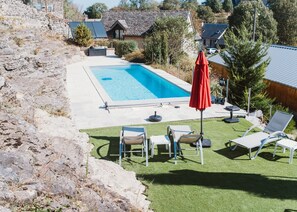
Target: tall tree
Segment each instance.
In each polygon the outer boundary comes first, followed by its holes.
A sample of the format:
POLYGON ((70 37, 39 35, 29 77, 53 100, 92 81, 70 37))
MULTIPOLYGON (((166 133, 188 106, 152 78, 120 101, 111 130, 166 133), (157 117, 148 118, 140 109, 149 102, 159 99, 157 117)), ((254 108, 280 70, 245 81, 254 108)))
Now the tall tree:
POLYGON ((128 0, 120 0, 118 7, 124 8, 128 8, 129 7, 128 0))
POLYGON ((129 5, 130 9, 134 10, 132 9, 138 9, 139 1, 137 0, 130 0, 130 4, 129 5))
POLYGON ((251 88, 251 109, 260 109, 267 112, 272 100, 268 98, 264 90, 266 86, 264 79, 265 72, 270 60, 266 58, 269 44, 263 44, 260 39, 256 42, 250 41, 250 32, 243 26, 239 29, 234 29, 236 32, 230 30, 225 34, 224 38, 226 46, 226 50, 220 54, 226 64, 229 71, 229 82, 230 94, 229 99, 232 104, 235 104, 241 107, 247 107, 248 89, 251 88))
POLYGON ((225 12, 232 12, 233 10, 233 5, 232 0, 224 0, 223 4, 223 8, 225 12))
POLYGON ((277 34, 279 38, 279 43, 285 45, 297 46, 297 14, 297 1, 295 0, 270 0, 269 3, 271 9, 272 9, 274 17, 278 23, 277 28, 277 34))
POLYGON ((154 62, 158 62, 158 63, 162 62, 162 58, 169 58, 169 62, 172 64, 176 63, 182 54, 183 53, 182 46, 183 40, 189 36, 188 29, 188 24, 184 18, 178 17, 164 17, 166 18, 157 19, 152 29, 152 31, 148 38, 147 42, 145 44, 145 54, 148 56, 158 53, 157 60, 156 58, 152 58, 154 62), (169 50, 164 50, 165 46, 169 50), (162 55, 165 51, 167 55, 162 55), (166 42, 166 45, 161 43, 166 42), (156 52, 149 52, 153 50, 156 52))
POLYGON ((159 10, 158 5, 159 7, 159 3, 155 0, 121 0, 118 6, 119 7, 112 8, 112 10, 159 10))
POLYGON ((107 6, 103 3, 96 3, 92 5, 93 6, 88 7, 84 13, 89 16, 87 17, 93 19, 97 19, 101 18, 103 13, 108 10, 107 6))
POLYGON ((142 10, 157 10, 159 5, 159 3, 157 1, 153 0, 139 0, 139 9, 142 10))
POLYGON ((75 4, 73 4, 71 0, 64 0, 64 18, 68 20, 75 21, 79 21, 83 20, 84 17, 83 16, 82 12, 81 12, 82 10, 78 8, 75 4))
POLYGON ((179 0, 164 0, 163 2, 162 9, 165 10, 176 10, 180 8, 180 4, 179 0))
POLYGON ((188 10, 196 11, 199 4, 197 1, 198 0, 181 0, 181 8, 188 10))
POLYGON ((197 17, 198 17, 202 20, 207 23, 214 23, 215 19, 214 13, 213 13, 211 8, 208 6, 199 5, 197 9, 197 17))
POLYGON ((210 7, 214 13, 218 13, 221 12, 222 8, 222 4, 221 0, 206 0, 206 5, 210 7))
POLYGON ((277 34, 277 23, 273 16, 272 11, 263 4, 262 0, 255 0, 253 1, 241 1, 239 5, 235 7, 233 13, 228 17, 229 23, 229 27, 240 28, 241 25, 245 26, 245 28, 251 32, 255 31, 255 36, 256 40, 262 38, 264 42, 270 42, 274 43, 278 41, 277 34), (254 23, 256 23, 255 25, 254 27, 254 23))

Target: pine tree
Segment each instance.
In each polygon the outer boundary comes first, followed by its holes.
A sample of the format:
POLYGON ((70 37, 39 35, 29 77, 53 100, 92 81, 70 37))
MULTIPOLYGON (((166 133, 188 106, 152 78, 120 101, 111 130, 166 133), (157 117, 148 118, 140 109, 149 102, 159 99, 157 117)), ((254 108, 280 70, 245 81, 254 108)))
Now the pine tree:
POLYGON ((256 23, 255 30, 255 36, 256 40, 259 39, 263 39, 263 41, 269 43, 269 42, 274 43, 278 41, 277 34, 277 23, 273 16, 273 12, 263 4, 262 0, 256 0, 251 1, 241 1, 240 4, 235 7, 232 14, 228 17, 229 23, 229 27, 240 28, 241 25, 244 25, 246 29, 253 33, 254 19, 256 23))
POLYGON ((223 8, 225 11, 226 12, 232 12, 233 10, 233 5, 232 0, 224 0, 223 4, 223 8))
POLYGON ((279 43, 285 45, 297 46, 297 27, 296 29, 297 23, 297 1, 295 0, 270 0, 269 5, 270 3, 270 8, 272 9, 274 18, 275 18, 278 23, 277 28, 277 34, 279 38, 279 43))
POLYGON ((81 46, 89 46, 92 42, 93 41, 91 32, 85 24, 81 23, 76 27, 75 32, 74 42, 81 46))
POLYGON ((229 82, 230 94, 229 98, 230 102, 243 108, 247 108, 248 89, 251 88, 251 109, 260 109, 266 112, 269 108, 269 106, 272 102, 264 91, 266 85, 263 79, 264 79, 265 72, 270 60, 266 58, 269 46, 268 44, 264 44, 259 39, 256 43, 250 40, 250 33, 245 27, 241 27, 237 32, 228 31, 224 37, 225 43, 227 47, 225 51, 220 54, 226 64, 229 71, 229 82))
POLYGON ((199 5, 197 9, 197 17, 198 17, 202 20, 207 23, 214 23, 215 21, 215 17, 214 13, 213 13, 211 8, 208 6, 199 5))
POLYGON ((214 13, 219 13, 222 9, 222 2, 219 0, 206 0, 206 5, 210 7, 214 13))
POLYGON ((162 9, 165 10, 176 10, 180 8, 180 4, 179 0, 164 0, 163 3, 162 9))

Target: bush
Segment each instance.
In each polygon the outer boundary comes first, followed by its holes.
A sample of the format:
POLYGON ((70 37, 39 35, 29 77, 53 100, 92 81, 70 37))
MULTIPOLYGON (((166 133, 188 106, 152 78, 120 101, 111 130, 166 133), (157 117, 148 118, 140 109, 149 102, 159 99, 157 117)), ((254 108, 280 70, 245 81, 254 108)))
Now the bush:
MULTIPOLYGON (((267 97, 266 93, 260 93, 256 94, 252 94, 250 104, 250 111, 261 110, 262 110, 263 114, 269 114, 270 107, 273 103, 274 100, 268 97, 267 97)), ((243 103, 243 108, 247 108, 248 106, 248 90, 246 90, 242 93, 244 93, 245 101, 244 105, 243 103)))
POLYGON ((85 24, 81 23, 75 29, 75 33, 74 42, 81 46, 85 46, 86 47, 92 44, 93 40, 91 32, 85 24))
POLYGON ((144 63, 145 61, 144 50, 137 50, 133 52, 128 54, 124 55, 125 59, 130 62, 140 63, 144 63))
POLYGON ((181 69, 184 74, 183 75, 183 80, 189 83, 192 83, 192 79, 193 71, 195 64, 195 59, 189 57, 185 55, 183 56, 182 56, 178 63, 179 68, 181 69))
POLYGON ((96 46, 108 46, 106 47, 110 46, 110 41, 106 39, 101 39, 99 40, 95 40, 93 45, 96 46))
POLYGON ((157 64, 152 64, 153 67, 157 69, 161 69, 169 73, 174 76, 179 78, 189 83, 192 83, 192 79, 193 69, 195 65, 195 59, 192 59, 186 56, 183 56, 180 60, 178 64, 173 65, 169 64, 165 65, 157 64))
POLYGON ((136 50, 138 49, 137 43, 134 41, 130 40, 128 41, 113 41, 113 43, 112 43, 115 49, 115 54, 119 56, 119 57, 123 57, 121 56, 131 53, 136 50))

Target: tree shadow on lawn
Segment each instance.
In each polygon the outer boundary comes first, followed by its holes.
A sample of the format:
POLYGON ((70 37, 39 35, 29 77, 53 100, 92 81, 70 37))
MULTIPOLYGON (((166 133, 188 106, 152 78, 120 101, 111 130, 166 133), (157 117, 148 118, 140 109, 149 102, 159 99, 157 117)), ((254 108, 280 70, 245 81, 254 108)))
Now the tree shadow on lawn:
POLYGON ((104 141, 100 143, 96 150, 97 153, 100 159, 102 159, 109 160, 114 162, 118 160, 119 158, 119 137, 105 136, 91 136, 89 137, 98 140, 102 140, 104 141), (106 150, 104 148, 108 148, 107 153, 106 150), (107 141, 108 143, 105 142, 107 141))
POLYGON ((286 199, 297 200, 297 178, 290 178, 290 180, 285 180, 284 178, 276 176, 270 176, 273 178, 269 178, 263 175, 257 174, 239 173, 217 172, 202 172, 191 170, 185 169, 183 170, 175 170, 168 173, 162 174, 145 174, 141 175, 141 178, 147 181, 152 182, 152 180, 155 184, 174 185, 194 185, 206 187, 208 188, 238 190, 248 192, 254 195, 266 198, 286 199))
MULTIPOLYGON (((249 152, 247 148, 243 148, 239 146, 234 150, 231 150, 231 148, 234 148, 234 145, 230 147, 228 147, 229 143, 228 141, 225 145, 227 147, 225 148, 213 151, 223 156, 233 160, 235 159, 238 160, 250 160, 249 156, 249 152), (246 155, 246 158, 238 158, 244 155, 246 155)), ((260 152, 257 157, 261 157, 269 161, 276 161, 280 159, 282 157, 277 156, 276 154, 274 158, 273 159, 273 155, 274 147, 273 148, 271 151, 271 153, 269 152, 260 152)), ((253 157, 258 149, 258 147, 256 147, 252 149, 251 156, 253 157)), ((265 151, 265 149, 271 148, 271 145, 268 145, 264 147, 263 148, 261 151, 265 151)))
MULTIPOLYGON (((227 147, 222 149, 216 150, 213 151, 223 156, 229 158, 227 159, 245 160, 249 160, 248 150, 244 148, 238 147, 234 150, 231 150, 230 147, 227 147), (240 157, 244 155, 248 156, 245 158, 239 158, 241 159, 237 158, 240 157)), ((231 149, 233 147, 232 145, 231 149)))
MULTIPOLYGON (((101 144, 97 147, 96 151, 100 159, 101 159, 107 160, 115 162, 119 159, 119 137, 105 136, 91 136, 89 137, 98 140, 103 140, 102 144, 101 144), (105 149, 105 148, 108 148, 107 153, 105 149)), ((155 154, 153 158, 150 158, 150 152, 151 150, 148 151, 149 162, 165 162, 171 159, 169 158, 168 154, 168 150, 166 150, 165 145, 156 145, 157 147, 157 151, 155 148, 155 154)), ((133 152, 133 156, 142 158, 141 157, 141 148, 133 146, 133 151, 137 151, 138 152, 133 152)), ((126 153, 126 157, 128 162, 131 163, 133 162, 138 163, 129 155, 132 153, 126 153)), ((132 148, 128 144, 126 147, 128 151, 132 148)), ((145 159, 145 152, 143 158, 145 159)))

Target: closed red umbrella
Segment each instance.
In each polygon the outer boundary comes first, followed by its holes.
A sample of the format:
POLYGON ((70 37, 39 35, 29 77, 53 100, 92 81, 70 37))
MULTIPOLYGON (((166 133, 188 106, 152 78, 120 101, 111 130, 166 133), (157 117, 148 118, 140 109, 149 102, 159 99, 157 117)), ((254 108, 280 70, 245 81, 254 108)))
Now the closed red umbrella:
POLYGON ((203 51, 200 51, 197 58, 193 75, 193 79, 192 86, 190 101, 189 106, 201 111, 201 131, 200 133, 202 137, 202 142, 203 140, 203 130, 202 126, 203 116, 203 111, 207 108, 211 106, 210 84, 208 62, 203 51))

